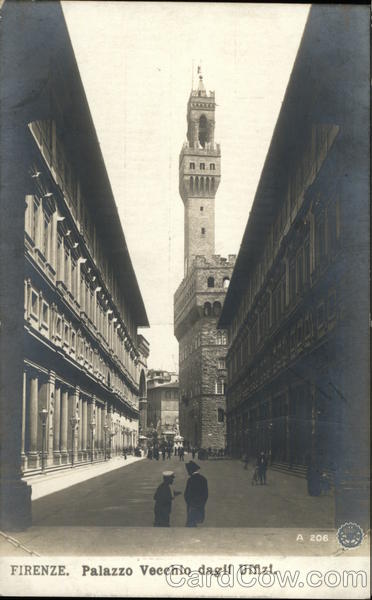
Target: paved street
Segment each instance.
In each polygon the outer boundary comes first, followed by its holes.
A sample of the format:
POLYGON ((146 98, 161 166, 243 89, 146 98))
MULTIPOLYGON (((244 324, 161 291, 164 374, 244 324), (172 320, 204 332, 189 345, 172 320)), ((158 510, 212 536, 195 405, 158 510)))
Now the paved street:
MULTIPOLYGON (((251 466, 246 472, 241 461, 219 460, 199 461, 203 472, 208 479, 209 491, 205 523, 197 529, 185 529, 185 504, 182 494, 175 499, 171 520, 171 528, 153 528, 153 494, 162 477, 163 469, 172 469, 176 472, 175 490, 184 492, 187 476, 184 464, 174 457, 169 461, 143 459, 89 479, 33 501, 33 526, 26 531, 9 534, 23 546, 17 549, 3 536, 0 540, 0 555, 36 552, 41 555, 112 556, 132 555, 145 556, 168 554, 262 555, 327 555, 340 553, 333 524, 333 495, 315 498, 307 496, 305 480, 268 469, 268 486, 251 486, 251 466), (328 543, 311 543, 311 535, 320 532, 328 535, 328 543), (304 540, 297 542, 298 534, 302 534, 304 540)), ((364 544, 357 552, 367 552, 364 544)), ((192 457, 185 455, 186 462, 192 457)))
MULTIPOLYGON (((210 486, 204 527, 318 527, 323 528, 332 527, 333 521, 332 496, 308 497, 306 490, 306 483, 303 479, 268 470, 268 486, 251 486, 251 468, 245 471, 241 462, 230 460, 210 460, 199 462, 210 486)), ((185 466, 176 456, 168 461, 142 460, 41 498, 33 501, 33 525, 38 526, 112 526, 151 527, 153 523, 153 495, 162 478, 162 470, 171 468, 176 474, 174 489, 183 493, 187 478, 185 466)), ((171 521, 172 527, 183 527, 185 523, 185 504, 182 494, 174 500, 171 521)), ((186 454, 186 462, 191 457, 186 454)))

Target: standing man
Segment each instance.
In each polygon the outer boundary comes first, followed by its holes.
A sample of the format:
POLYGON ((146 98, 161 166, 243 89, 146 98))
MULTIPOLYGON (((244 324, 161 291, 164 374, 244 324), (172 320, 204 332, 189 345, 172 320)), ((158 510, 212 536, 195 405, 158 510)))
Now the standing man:
POLYGON ((172 448, 170 444, 168 442, 167 453, 167 459, 170 459, 171 457, 172 448))
POLYGON ((196 448, 194 447, 192 447, 192 459, 196 458, 195 457, 196 452, 196 448))
POLYGON ((261 452, 257 460, 258 474, 259 479, 261 485, 266 485, 266 473, 268 462, 264 452, 261 452))
POLYGON ((186 527, 197 527, 197 524, 203 522, 205 517, 205 507, 208 497, 208 490, 207 479, 199 473, 200 467, 194 461, 190 461, 185 465, 189 476, 184 494, 184 498, 187 505, 187 516, 186 527))
POLYGON ((162 459, 164 462, 166 455, 166 449, 164 444, 162 447, 162 459))
POLYGON ((173 471, 163 471, 163 482, 158 487, 154 495, 155 504, 154 509, 154 527, 169 527, 170 525, 169 520, 172 506, 172 502, 175 496, 172 486, 175 476, 173 471))
POLYGON ((179 448, 179 459, 180 461, 184 461, 184 448, 185 447, 181 446, 179 448))

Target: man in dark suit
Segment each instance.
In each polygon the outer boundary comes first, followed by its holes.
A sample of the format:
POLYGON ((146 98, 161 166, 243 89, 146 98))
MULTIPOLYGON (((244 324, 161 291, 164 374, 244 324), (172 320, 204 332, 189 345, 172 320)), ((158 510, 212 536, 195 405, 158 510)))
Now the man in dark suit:
POLYGON ((187 506, 187 518, 186 527, 197 527, 197 524, 203 522, 205 517, 205 507, 208 497, 208 490, 207 479, 199 473, 200 467, 194 461, 190 461, 185 465, 189 476, 184 494, 184 496, 187 506))
POLYGON ((154 527, 169 527, 170 523, 169 522, 172 504, 175 494, 172 489, 172 485, 175 477, 174 472, 170 471, 163 471, 163 482, 158 487, 154 496, 155 503, 154 512, 155 517, 154 522, 154 527))

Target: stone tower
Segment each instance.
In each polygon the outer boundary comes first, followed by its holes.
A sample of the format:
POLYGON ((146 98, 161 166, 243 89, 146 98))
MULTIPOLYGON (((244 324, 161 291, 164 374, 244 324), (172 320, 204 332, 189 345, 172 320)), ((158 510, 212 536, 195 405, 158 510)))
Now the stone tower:
POLYGON ((191 91, 187 108, 187 141, 181 150, 179 164, 179 191, 184 204, 184 253, 185 275, 186 275, 196 254, 211 257, 214 253, 215 215, 214 205, 215 197, 220 181, 220 146, 214 143, 215 113, 215 92, 206 92, 199 67, 199 79, 197 89, 191 91))
POLYGON ((215 255, 215 198, 220 180, 220 146, 214 142, 215 112, 215 92, 206 92, 199 68, 198 88, 191 90, 187 108, 187 140, 181 150, 179 162, 179 191, 184 204, 184 278, 174 295, 174 331, 179 344, 180 431, 186 445, 207 448, 221 449, 225 447, 225 392, 226 370, 225 359, 228 347, 227 331, 217 330, 217 324, 235 262, 235 255, 230 255, 228 259, 215 255))

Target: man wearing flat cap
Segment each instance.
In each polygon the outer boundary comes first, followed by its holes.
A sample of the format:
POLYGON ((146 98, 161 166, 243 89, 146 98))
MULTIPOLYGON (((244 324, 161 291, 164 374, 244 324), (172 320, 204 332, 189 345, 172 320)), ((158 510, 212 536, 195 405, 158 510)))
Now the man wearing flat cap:
POLYGON ((158 487, 154 496, 155 503, 154 512, 155 517, 154 522, 155 527, 170 527, 170 515, 172 506, 172 502, 175 496, 172 486, 175 476, 174 471, 163 471, 163 482, 158 487))
POLYGON ((199 473, 200 466, 191 460, 185 466, 189 476, 184 494, 184 498, 187 505, 187 516, 186 527, 197 527, 197 524, 203 522, 205 517, 205 507, 208 497, 208 490, 207 479, 199 473))

